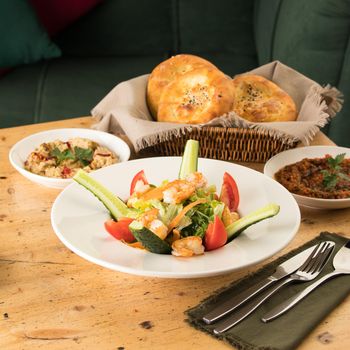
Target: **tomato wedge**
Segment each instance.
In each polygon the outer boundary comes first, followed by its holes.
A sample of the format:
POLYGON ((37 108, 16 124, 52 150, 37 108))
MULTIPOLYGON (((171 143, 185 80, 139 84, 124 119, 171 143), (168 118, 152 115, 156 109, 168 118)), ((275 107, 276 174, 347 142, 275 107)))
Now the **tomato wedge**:
POLYGON ((118 240, 123 240, 126 242, 130 243, 135 241, 135 239, 132 233, 129 228, 129 224, 133 221, 133 219, 127 218, 123 218, 119 221, 109 220, 104 223, 106 231, 118 240))
POLYGON ((143 170, 141 170, 136 174, 132 180, 130 188, 130 195, 132 195, 135 190, 135 188, 138 182, 141 181, 143 185, 149 184, 143 170))
POLYGON ((227 241, 227 233, 224 225, 219 216, 215 216, 214 221, 215 222, 210 222, 207 228, 204 238, 204 245, 207 251, 213 250, 222 247, 227 241))
POLYGON ((223 182, 220 195, 220 201, 221 201, 228 207, 231 212, 236 211, 239 205, 239 193, 237 185, 235 181, 231 175, 229 173, 225 172, 223 178, 223 182))

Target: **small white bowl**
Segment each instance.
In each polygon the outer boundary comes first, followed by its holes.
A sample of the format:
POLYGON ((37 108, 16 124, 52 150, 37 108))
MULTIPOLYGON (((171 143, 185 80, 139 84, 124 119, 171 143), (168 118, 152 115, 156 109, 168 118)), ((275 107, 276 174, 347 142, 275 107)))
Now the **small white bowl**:
MULTIPOLYGON (((315 158, 324 157, 327 153, 334 157, 339 154, 344 153, 346 154, 346 158, 350 158, 350 150, 349 148, 333 146, 310 146, 308 147, 302 147, 289 150, 280 153, 269 159, 264 168, 264 174, 274 179, 275 179, 275 173, 285 166, 300 161, 305 158, 315 158)), ((317 209, 338 209, 350 207, 350 198, 344 199, 325 199, 315 198, 294 194, 292 193, 294 197, 300 206, 310 207, 317 209)))
POLYGON ((74 181, 71 179, 54 178, 38 175, 26 170, 24 167, 24 163, 31 152, 41 144, 45 142, 50 142, 56 140, 66 141, 71 138, 76 137, 85 138, 96 142, 106 147, 116 154, 119 158, 120 162, 124 162, 128 160, 130 156, 130 149, 126 142, 119 138, 111 134, 104 132, 90 129, 76 128, 65 128, 61 129, 54 129, 37 133, 29 136, 16 143, 11 149, 9 153, 9 159, 13 167, 24 176, 30 180, 39 184, 49 187, 62 189, 74 181))

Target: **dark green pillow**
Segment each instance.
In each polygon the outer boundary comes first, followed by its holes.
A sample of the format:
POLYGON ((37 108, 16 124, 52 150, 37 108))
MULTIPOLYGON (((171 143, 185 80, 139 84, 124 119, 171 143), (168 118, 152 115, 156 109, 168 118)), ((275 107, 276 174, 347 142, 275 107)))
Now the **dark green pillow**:
POLYGON ((34 11, 26 0, 0 0, 0 67, 7 67, 35 62, 39 60, 57 57, 61 55, 61 51, 49 38, 47 34, 38 21, 34 11))

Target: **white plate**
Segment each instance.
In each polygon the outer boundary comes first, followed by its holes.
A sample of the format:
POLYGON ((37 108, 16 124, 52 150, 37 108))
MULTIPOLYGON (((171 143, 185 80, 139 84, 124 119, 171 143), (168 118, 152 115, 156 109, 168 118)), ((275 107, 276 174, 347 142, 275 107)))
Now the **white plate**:
MULTIPOLYGON (((333 146, 310 146, 308 147, 303 147, 285 151, 278 154, 270 159, 265 165, 264 170, 264 174, 274 179, 274 174, 279 170, 285 166, 300 161, 305 158, 311 158, 324 157, 327 153, 334 157, 339 154, 344 153, 346 154, 346 158, 350 158, 350 149, 348 148, 333 146)), ((338 209, 350 207, 350 198, 346 199, 325 199, 313 198, 295 194, 293 195, 299 205, 319 209, 338 209)))
POLYGON ((61 129, 54 129, 37 133, 29 136, 16 143, 11 149, 9 153, 9 159, 13 167, 25 177, 32 181, 45 186, 53 188, 63 188, 72 183, 71 179, 52 178, 38 175, 26 170, 24 167, 24 163, 30 153, 42 143, 57 140, 66 141, 71 138, 76 137, 86 138, 96 142, 108 148, 119 156, 121 162, 127 161, 130 156, 130 148, 123 140, 111 134, 104 132, 90 129, 76 128, 65 128, 61 129))
MULTIPOLYGON (((225 273, 255 264, 273 255, 287 245, 297 232, 300 222, 300 214, 298 206, 291 194, 282 186, 275 181, 260 173, 245 167, 226 162, 200 158, 198 170, 205 174, 210 184, 214 184, 220 189, 223 175, 226 170, 236 179, 241 198, 239 209, 240 213, 244 215, 273 201, 281 206, 279 215, 250 227, 236 239, 219 249, 207 252, 203 255, 190 258, 178 258, 171 255, 160 255, 132 248, 113 238, 104 229, 104 222, 109 218, 109 214, 102 204, 88 191, 77 184, 70 185, 58 196, 53 205, 51 215, 52 226, 59 239, 70 249, 85 259, 102 266, 119 271, 138 275, 177 278, 203 277, 217 275, 225 273)), ((155 158, 141 159, 118 164, 96 171, 91 175, 123 199, 127 198, 132 177, 143 168, 149 181, 157 185, 163 180, 167 179, 171 180, 177 177, 181 161, 181 157, 161 157, 155 158)))

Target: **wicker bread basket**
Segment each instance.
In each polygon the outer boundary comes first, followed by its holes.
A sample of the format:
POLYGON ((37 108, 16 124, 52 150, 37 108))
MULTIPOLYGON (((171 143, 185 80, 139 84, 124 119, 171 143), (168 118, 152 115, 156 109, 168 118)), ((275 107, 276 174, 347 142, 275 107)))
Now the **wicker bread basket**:
POLYGON ((296 147, 297 143, 291 144, 286 144, 281 140, 269 135, 267 131, 249 129, 225 127, 204 127, 200 129, 196 128, 189 131, 184 131, 184 134, 180 136, 173 136, 167 141, 160 142, 153 146, 145 149, 141 152, 149 153, 149 152, 165 156, 182 156, 185 144, 188 139, 200 140, 200 157, 208 158, 231 161, 252 162, 265 162, 270 158, 280 152, 288 149, 296 147))
POLYGON ((298 119, 294 122, 257 123, 253 125, 232 112, 215 120, 215 123, 200 127, 173 123, 157 122, 151 117, 146 100, 146 92, 149 74, 143 75, 118 84, 92 111, 92 115, 98 118, 99 122, 93 128, 118 134, 123 130, 134 147, 136 153, 169 156, 181 156, 187 139, 196 139, 200 141, 200 156, 229 161, 254 162, 265 162, 274 155, 285 150, 296 147, 298 140, 307 145, 319 129, 328 123, 342 107, 341 93, 336 89, 328 85, 324 87, 282 63, 275 61, 259 67, 247 73, 260 75, 276 83, 293 98, 298 110, 298 119))

